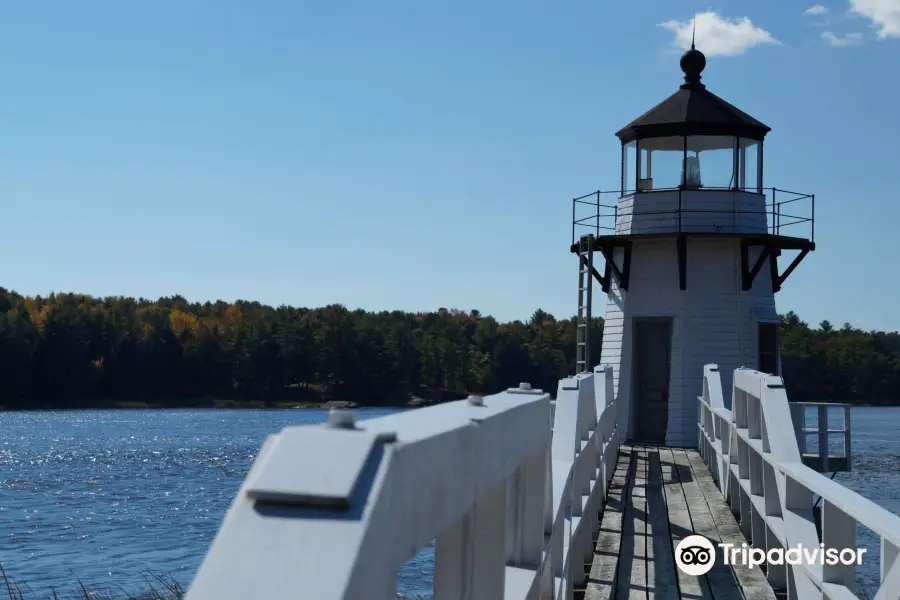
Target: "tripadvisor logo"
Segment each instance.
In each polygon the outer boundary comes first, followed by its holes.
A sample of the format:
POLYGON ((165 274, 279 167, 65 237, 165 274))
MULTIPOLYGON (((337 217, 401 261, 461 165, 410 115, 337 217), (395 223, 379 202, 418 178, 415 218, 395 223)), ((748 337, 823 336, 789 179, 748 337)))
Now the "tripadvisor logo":
MULTIPOLYGON (((765 563, 776 565, 788 564, 793 565, 861 565, 866 548, 846 549, 825 548, 824 544, 811 548, 799 546, 788 548, 772 548, 767 553, 764 549, 749 547, 746 543, 737 548, 734 544, 721 543, 717 546, 722 549, 723 565, 743 564, 752 569, 765 563)), ((680 541, 675 550, 675 561, 680 570, 690 576, 700 576, 709 572, 715 564, 716 547, 708 538, 698 535, 691 535, 680 541)))
POLYGON ((705 537, 697 535, 690 535, 679 542, 675 550, 675 560, 678 567, 685 573, 692 576, 702 576, 711 570, 715 561, 715 548, 712 542, 705 537))

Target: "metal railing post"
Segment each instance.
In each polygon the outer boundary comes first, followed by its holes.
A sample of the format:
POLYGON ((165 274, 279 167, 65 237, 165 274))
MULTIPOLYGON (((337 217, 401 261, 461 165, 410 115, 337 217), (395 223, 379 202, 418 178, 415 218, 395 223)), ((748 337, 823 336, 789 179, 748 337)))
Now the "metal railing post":
POLYGON ((573 198, 572 205, 572 235, 570 244, 574 244, 575 235, 576 221, 576 206, 577 200, 573 198))
POLYGON ((811 220, 811 240, 814 244, 815 238, 815 194, 810 195, 812 199, 811 220))
POLYGON ((780 235, 780 215, 781 217, 780 210, 780 203, 777 207, 776 217, 777 221, 777 234, 780 235))
POLYGON ((773 186, 772 191, 772 196, 773 200, 772 207, 772 233, 776 235, 776 219, 775 215, 776 207, 776 190, 773 186))

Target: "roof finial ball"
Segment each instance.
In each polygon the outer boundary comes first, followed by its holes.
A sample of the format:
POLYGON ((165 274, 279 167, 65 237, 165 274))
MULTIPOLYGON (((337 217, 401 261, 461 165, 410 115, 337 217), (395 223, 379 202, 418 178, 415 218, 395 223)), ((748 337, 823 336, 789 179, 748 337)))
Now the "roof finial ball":
POLYGON ((691 48, 683 54, 680 60, 680 66, 685 75, 684 79, 686 83, 683 87, 688 87, 697 88, 704 87, 700 82, 701 77, 700 73, 703 71, 706 65, 706 59, 702 52, 696 50, 694 41, 695 37, 696 21, 694 21, 694 31, 692 34, 692 39, 691 48))

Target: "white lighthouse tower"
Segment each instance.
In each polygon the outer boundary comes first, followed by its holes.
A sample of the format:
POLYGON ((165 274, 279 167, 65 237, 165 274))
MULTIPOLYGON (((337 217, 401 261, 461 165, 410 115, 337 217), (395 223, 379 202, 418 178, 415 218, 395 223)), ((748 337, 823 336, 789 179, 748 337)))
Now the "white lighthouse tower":
POLYGON ((590 332, 592 281, 598 281, 607 297, 600 364, 614 367, 621 430, 632 440, 676 446, 695 446, 697 434, 697 396, 702 392, 704 364, 718 363, 729 403, 732 370, 741 366, 777 374, 780 370, 777 334, 778 322, 774 294, 806 254, 814 249, 812 217, 814 196, 763 188, 763 141, 770 128, 708 91, 700 81, 706 59, 694 46, 680 58, 685 83, 671 96, 616 133, 622 145, 622 173, 620 189, 607 202, 602 191, 573 201, 573 252, 579 256, 578 372, 591 367, 590 332), (793 261, 781 272, 777 261, 783 251, 797 251, 793 261), (804 237, 780 235, 791 224, 790 233, 810 233, 804 237), (591 232, 576 239, 577 228, 588 226, 591 232), (577 216, 587 204, 588 217, 577 216))

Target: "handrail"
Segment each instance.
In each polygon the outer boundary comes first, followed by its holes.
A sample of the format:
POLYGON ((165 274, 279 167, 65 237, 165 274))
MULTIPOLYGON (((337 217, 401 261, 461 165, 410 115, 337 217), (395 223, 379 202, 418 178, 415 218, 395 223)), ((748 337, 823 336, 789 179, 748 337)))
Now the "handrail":
POLYGON ((331 426, 291 426, 266 440, 189 589, 188 600, 288 597, 299 594, 316 598, 385 600, 396 595, 396 575, 403 563, 435 539, 435 598, 573 598, 574 587, 586 584, 585 564, 593 553, 592 539, 599 529, 598 515, 605 500, 619 450, 612 368, 597 367, 594 372, 561 381, 555 403, 543 392, 526 385, 484 398, 477 397, 360 422, 340 412, 331 415, 331 426))
MULTIPOLYGON (((628 223, 632 218, 650 215, 670 215, 674 219, 671 224, 649 224, 651 228, 658 225, 659 233, 689 233, 699 226, 695 223, 684 225, 683 215, 699 214, 742 215, 759 215, 765 217, 764 231, 773 235, 782 235, 784 229, 809 223, 809 235, 794 236, 815 240, 815 195, 790 191, 774 187, 760 189, 753 187, 749 188, 719 187, 685 188, 674 187, 645 190, 598 190, 572 199, 572 245, 579 236, 579 228, 590 228, 597 236, 602 231, 617 232, 620 219, 628 223), (724 209, 704 209, 683 206, 682 192, 698 193, 739 194, 746 196, 771 195, 771 200, 760 204, 761 210, 743 210, 736 207, 724 209), (626 201, 636 198, 666 193, 671 194, 678 193, 679 199, 672 209, 658 211, 636 210, 626 201), (799 209, 800 214, 788 214, 783 212, 783 206, 801 200, 809 200, 808 213, 804 215, 804 208, 799 209), (615 195, 617 202, 601 202, 601 198, 615 195)), ((743 230, 751 225, 734 223, 732 227, 743 230)), ((786 234, 794 233, 796 229, 789 229, 786 234)), ((648 225, 642 225, 641 230, 646 229, 648 225)), ((648 230, 640 233, 653 233, 648 230)))
MULTIPOLYGON (((828 548, 856 548, 856 523, 862 524, 881 537, 880 583, 875 600, 900 600, 900 518, 803 464, 782 379, 747 369, 734 370, 732 410, 724 406, 720 375, 716 365, 707 365, 704 370, 703 394, 699 398, 698 426, 700 453, 720 491, 731 506, 750 545, 767 551, 772 548, 817 548, 820 544, 812 510, 814 493, 823 499, 821 541, 828 548)), ((774 587, 793 587, 792 598, 856 598, 855 565, 803 564, 769 567, 767 575, 774 587)))

